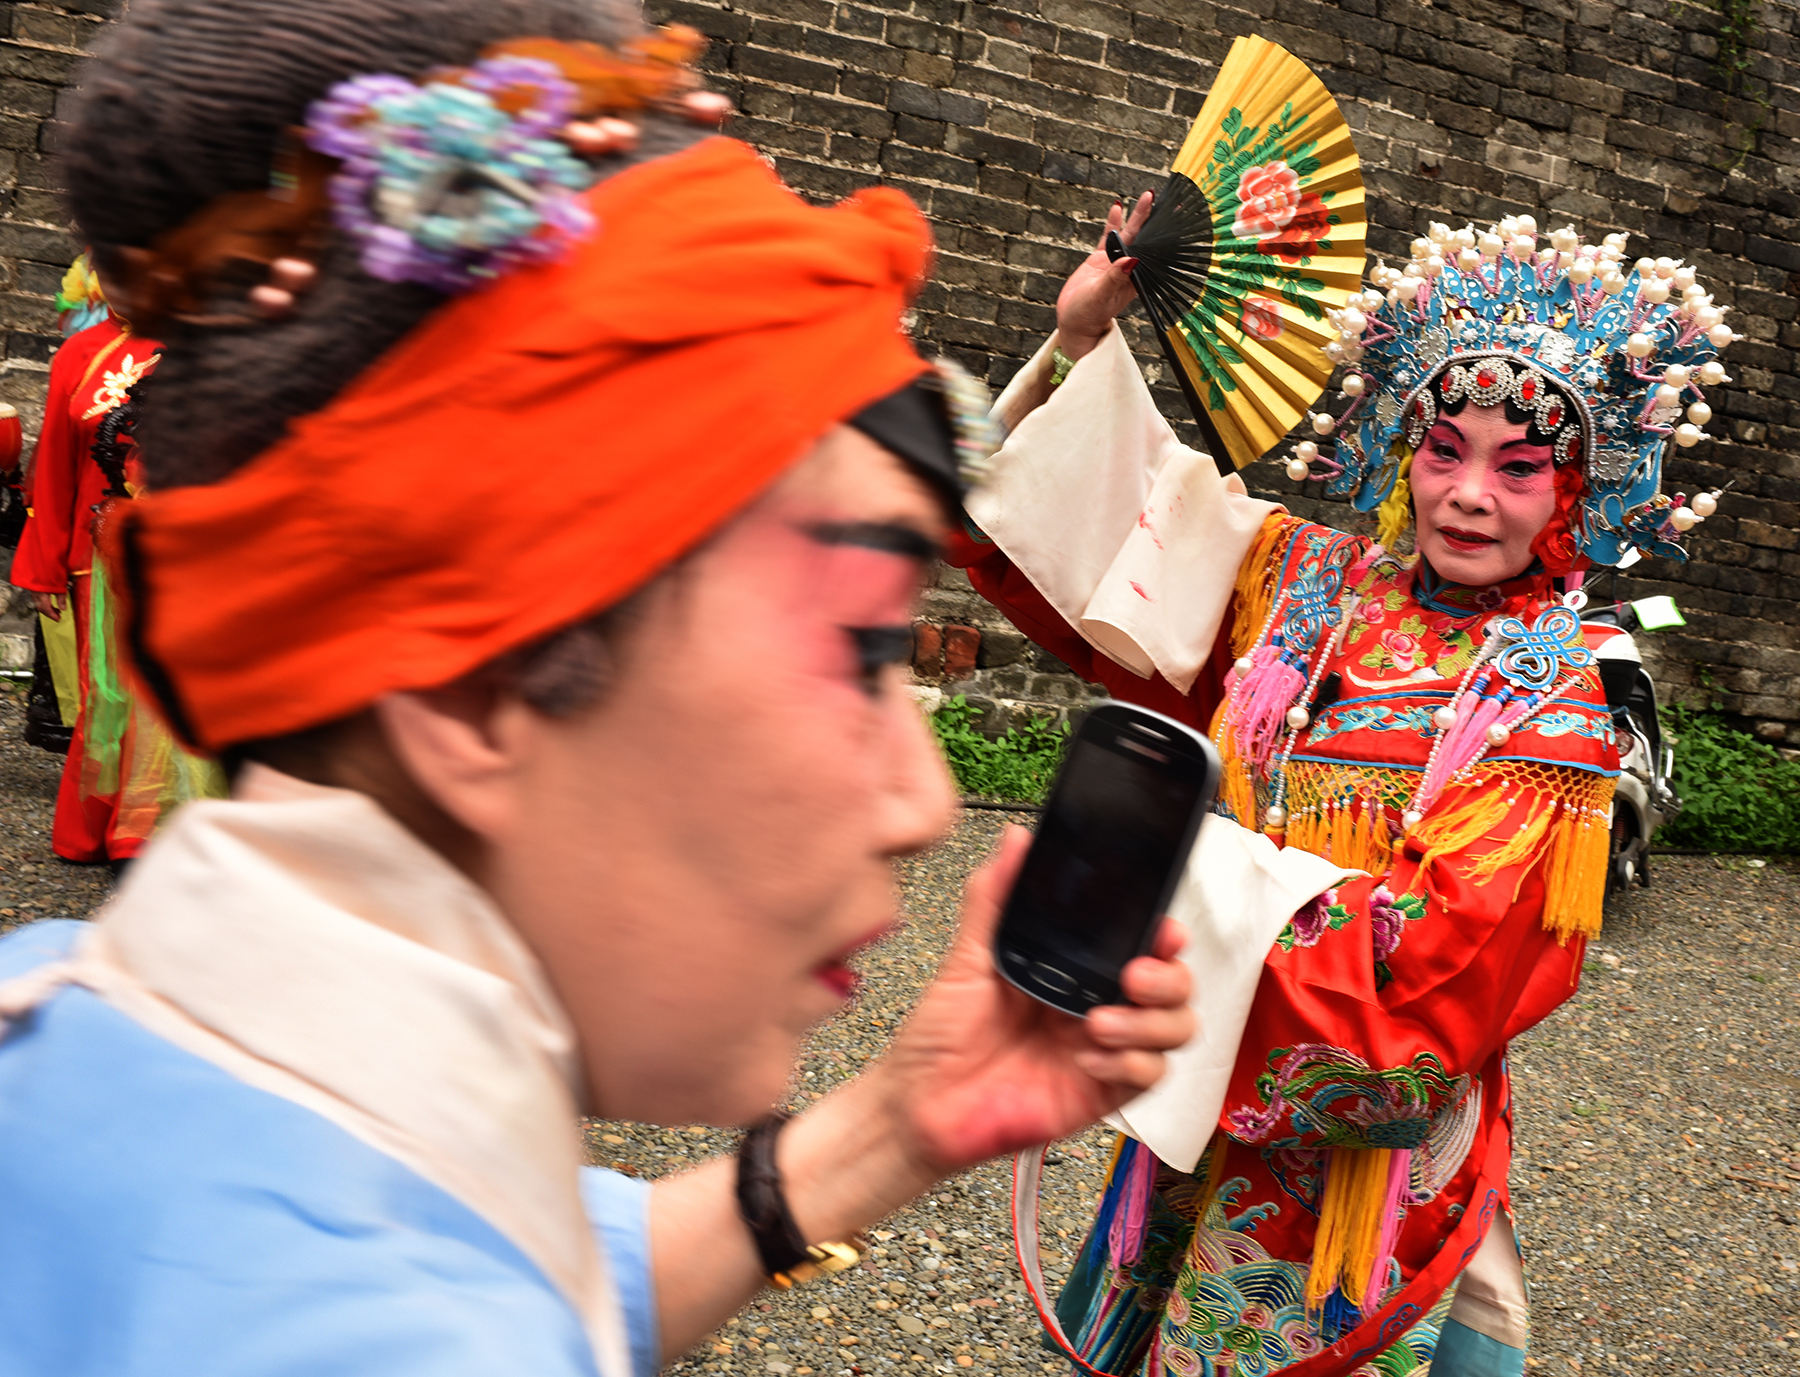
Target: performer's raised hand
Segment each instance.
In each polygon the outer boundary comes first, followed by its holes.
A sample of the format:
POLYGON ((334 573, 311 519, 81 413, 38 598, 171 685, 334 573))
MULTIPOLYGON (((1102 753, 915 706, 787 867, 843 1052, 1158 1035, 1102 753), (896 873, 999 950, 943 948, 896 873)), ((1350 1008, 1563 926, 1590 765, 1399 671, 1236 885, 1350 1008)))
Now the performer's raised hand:
POLYGON ((1064 284, 1057 302, 1059 345, 1072 358, 1079 358, 1092 350, 1111 328, 1113 319, 1136 298, 1129 274, 1137 261, 1129 256, 1112 262, 1106 254, 1106 234, 1116 231, 1126 246, 1131 244, 1149 216, 1154 204, 1154 194, 1147 190, 1138 197, 1128 216, 1122 202, 1113 203, 1094 251, 1075 270, 1064 284))

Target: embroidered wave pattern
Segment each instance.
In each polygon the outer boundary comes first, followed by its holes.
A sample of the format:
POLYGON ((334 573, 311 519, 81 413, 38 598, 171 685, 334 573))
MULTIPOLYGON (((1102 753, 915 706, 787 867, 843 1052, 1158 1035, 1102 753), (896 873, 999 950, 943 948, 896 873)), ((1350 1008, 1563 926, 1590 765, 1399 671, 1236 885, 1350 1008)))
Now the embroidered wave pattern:
MULTIPOLYGON (((1247 1234, 1202 1227, 1196 1231, 1186 1262, 1168 1297, 1163 1324, 1145 1369, 1146 1377, 1263 1377, 1321 1352, 1361 1322, 1362 1313, 1334 1296, 1321 1314, 1309 1318, 1304 1301, 1307 1267, 1272 1258, 1247 1234)), ((1357 1370, 1353 1377, 1398 1377, 1430 1363, 1452 1298, 1447 1294, 1430 1313, 1391 1347, 1357 1370)), ((1391 1284, 1399 1285, 1397 1266, 1391 1284)))
POLYGON ((1286 1119, 1293 1135, 1276 1145, 1408 1149, 1426 1141, 1439 1105, 1462 1099, 1473 1079, 1469 1075, 1450 1077, 1437 1056, 1426 1051, 1417 1055, 1410 1065, 1378 1070, 1349 1050, 1324 1044, 1303 1044, 1294 1048, 1277 1048, 1268 1055, 1269 1068, 1256 1082, 1263 1108, 1243 1106, 1226 1115, 1231 1134, 1248 1145, 1268 1141, 1286 1119))

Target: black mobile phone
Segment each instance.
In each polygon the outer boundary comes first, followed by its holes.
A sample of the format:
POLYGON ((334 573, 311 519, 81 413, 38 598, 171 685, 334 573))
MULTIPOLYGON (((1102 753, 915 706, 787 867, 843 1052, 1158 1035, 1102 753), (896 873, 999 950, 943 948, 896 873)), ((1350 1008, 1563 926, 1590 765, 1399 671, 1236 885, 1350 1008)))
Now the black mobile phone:
POLYGON ((1123 1001, 1119 981, 1124 965, 1153 947, 1158 924, 1175 890, 1203 816, 1211 806, 1221 770, 1217 753, 1205 736, 1161 714, 1122 703, 1106 703, 1090 713, 1071 742, 1002 919, 994 948, 1000 974, 1020 989, 1051 1006, 1079 1016, 1098 1005, 1123 1001))

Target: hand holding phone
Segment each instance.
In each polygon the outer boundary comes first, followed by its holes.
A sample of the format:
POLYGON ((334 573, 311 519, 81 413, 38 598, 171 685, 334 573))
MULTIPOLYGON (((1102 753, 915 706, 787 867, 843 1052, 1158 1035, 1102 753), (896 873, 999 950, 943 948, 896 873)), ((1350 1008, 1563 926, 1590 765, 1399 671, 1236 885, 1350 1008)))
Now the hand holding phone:
POLYGON ((1175 891, 1195 836, 1217 788, 1220 766, 1216 752, 1205 736, 1160 714, 1120 702, 1094 708, 1071 742, 1031 847, 1003 914, 995 946, 996 967, 1009 982, 1048 1005, 1082 1017, 1097 1005, 1122 1002, 1119 979, 1126 963, 1152 950, 1158 923, 1175 891))

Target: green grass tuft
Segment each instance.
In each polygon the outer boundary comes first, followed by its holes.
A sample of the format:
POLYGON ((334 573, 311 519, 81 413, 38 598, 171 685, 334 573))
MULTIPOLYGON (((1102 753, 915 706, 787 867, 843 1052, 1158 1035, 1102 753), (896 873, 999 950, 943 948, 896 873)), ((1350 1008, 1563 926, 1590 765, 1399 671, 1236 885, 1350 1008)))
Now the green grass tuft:
POLYGON ((1717 714, 1672 706, 1663 715, 1664 728, 1676 737, 1674 787, 1683 804, 1682 812, 1656 835, 1656 844, 1676 848, 1759 854, 1800 854, 1800 762, 1786 760, 1774 747, 1730 726, 1717 714))
POLYGON ((1055 725, 1044 719, 1033 719, 993 740, 983 735, 974 724, 981 714, 960 694, 941 706, 929 719, 961 793, 1041 805, 1058 768, 1071 731, 1067 724, 1055 725))

